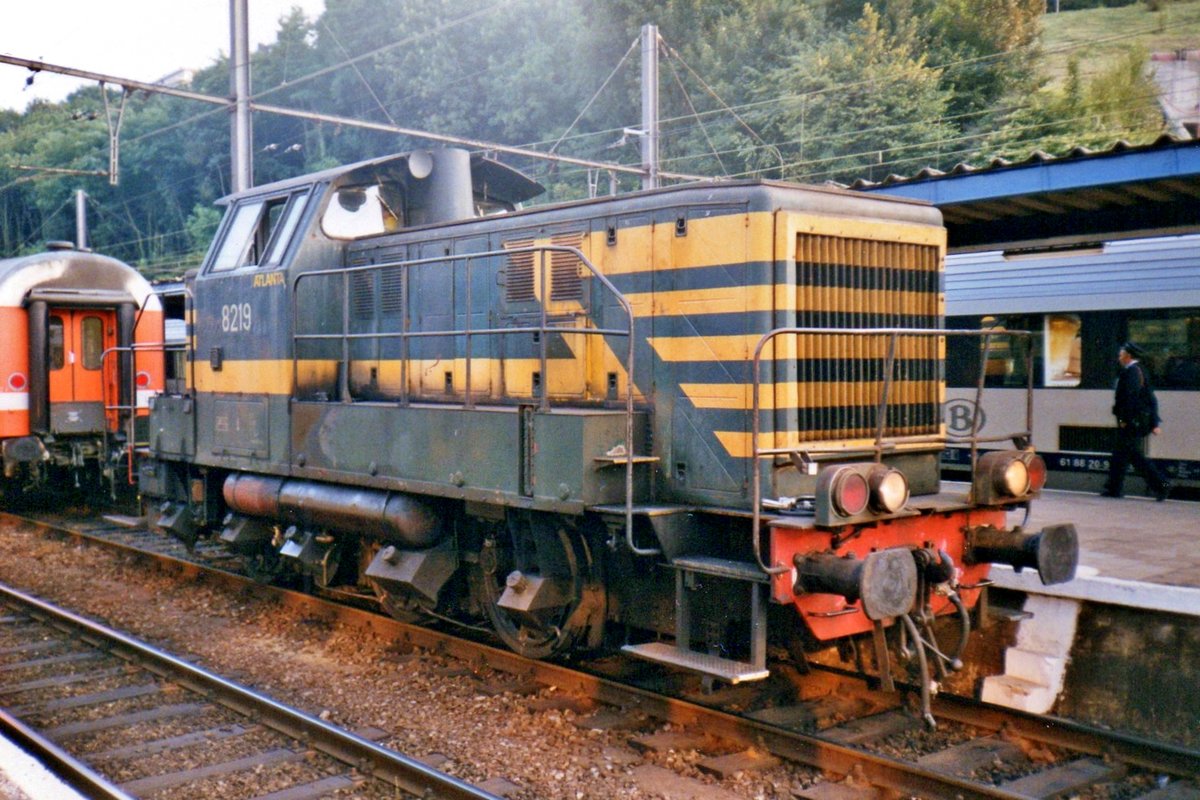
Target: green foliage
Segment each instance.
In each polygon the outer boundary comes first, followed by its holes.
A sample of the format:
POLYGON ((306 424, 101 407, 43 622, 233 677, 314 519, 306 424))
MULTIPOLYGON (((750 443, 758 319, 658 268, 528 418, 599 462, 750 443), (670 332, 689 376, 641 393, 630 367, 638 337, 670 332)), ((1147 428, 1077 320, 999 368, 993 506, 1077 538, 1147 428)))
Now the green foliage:
POLYGON ((185 224, 190 245, 190 249, 194 252, 199 252, 206 249, 216 232, 222 216, 220 210, 211 205, 197 204, 188 217, 185 224))
MULTIPOLYGON (((1142 49, 1061 67, 1052 86, 1043 74, 1042 25, 1060 37, 1069 18, 1146 14, 1143 6, 1044 16, 1045 0, 610 0, 602 4, 575 0, 411 0, 328 0, 325 13, 310 21, 297 10, 280 19, 276 41, 251 56, 255 102, 547 150, 591 159, 639 164, 638 139, 621 132, 641 125, 637 40, 643 23, 656 23, 663 39, 660 88, 662 169, 689 174, 851 180, 1005 154, 1018 157, 1035 148, 1063 151, 1077 144, 1106 147, 1119 137, 1142 142, 1162 129, 1142 49)), ((201 258, 221 215, 212 202, 229 192, 229 118, 225 110, 165 96, 132 95, 125 102, 118 187, 99 176, 33 173, 17 165, 100 172, 108 168, 108 135, 101 89, 88 86, 61 103, 35 103, 24 113, 0 112, 0 258, 39 249, 50 239, 72 237, 72 191, 89 192, 92 245, 153 275, 180 272, 201 258)), ((255 182, 261 184, 382 154, 438 144, 395 134, 258 112, 253 120, 255 182)), ((504 157, 547 185, 547 201, 583 197, 590 190, 582 168, 504 157)), ((220 97, 228 93, 227 58, 197 70, 191 89, 220 97)), ((1191 1, 1180 0, 1156 17, 1174 22, 1191 1)), ((107 99, 114 114, 121 103, 121 89, 109 86, 107 99)), ((591 174, 595 190, 606 192, 609 176, 591 174)), ((1061 0, 1067 8, 1110 0, 1061 0)), ((620 189, 633 189, 637 177, 621 175, 620 189)))
MULTIPOLYGON (((1096 8, 1129 6, 1141 2, 1156 2, 1156 0, 1057 0, 1058 11, 1067 11, 1096 8)), ((1048 0, 1048 11, 1054 11, 1056 0, 1048 0)))
POLYGON ((1060 152, 1076 146, 1099 148, 1110 146, 1114 141, 1114 131, 1121 131, 1121 137, 1134 144, 1149 143, 1164 132, 1164 123, 1157 101, 1157 88, 1147 72, 1147 53, 1141 47, 1130 47, 1125 55, 1091 78, 1083 77, 1078 58, 1068 63, 1067 76, 1060 89, 1049 88, 1037 94, 1028 105, 1012 115, 1008 125, 1000 131, 992 145, 998 154, 1017 158, 1024 157, 1032 148, 1060 152))
POLYGON ((898 164, 911 165, 937 160, 938 143, 955 133, 943 120, 950 101, 949 93, 940 86, 941 71, 927 66, 924 57, 913 50, 914 37, 908 33, 893 34, 884 29, 880 15, 868 4, 858 22, 849 32, 829 36, 818 49, 793 56, 788 65, 767 75, 765 95, 790 98, 770 122, 774 140, 787 138, 785 155, 791 163, 788 175, 806 180, 852 179, 875 171, 894 171, 898 164))

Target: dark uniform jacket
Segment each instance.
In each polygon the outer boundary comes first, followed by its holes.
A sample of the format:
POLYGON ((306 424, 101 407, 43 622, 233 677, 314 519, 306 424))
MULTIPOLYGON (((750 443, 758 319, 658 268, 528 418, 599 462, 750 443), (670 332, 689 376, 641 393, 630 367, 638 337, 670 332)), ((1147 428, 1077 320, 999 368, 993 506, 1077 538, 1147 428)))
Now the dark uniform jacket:
POLYGON ((1141 363, 1134 361, 1121 369, 1117 379, 1113 412, 1120 427, 1132 429, 1135 434, 1142 436, 1149 434, 1161 421, 1158 415, 1157 401, 1141 363))

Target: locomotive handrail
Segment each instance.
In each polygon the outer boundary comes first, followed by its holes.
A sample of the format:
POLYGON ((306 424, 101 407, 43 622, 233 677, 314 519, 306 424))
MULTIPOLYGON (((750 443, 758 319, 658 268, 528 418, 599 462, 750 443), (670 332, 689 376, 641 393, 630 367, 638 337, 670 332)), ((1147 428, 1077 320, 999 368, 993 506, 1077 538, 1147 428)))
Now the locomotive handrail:
POLYGON ((798 447, 759 448, 759 442, 762 435, 761 408, 761 367, 763 351, 767 343, 782 335, 889 337, 879 401, 876 407, 876 435, 872 446, 849 450, 821 445, 832 444, 834 440, 807 442, 804 448, 805 456, 814 453, 871 453, 876 461, 880 461, 884 452, 891 452, 904 445, 970 443, 972 471, 975 467, 980 443, 1022 439, 1028 442, 1032 437, 1032 389, 1031 348, 1026 348, 1027 393, 1025 430, 999 436, 979 437, 980 412, 988 347, 992 336, 998 334, 1032 337, 1032 332, 1020 330, 990 330, 897 328, 844 328, 785 327, 773 329, 762 335, 755 346, 752 364, 752 514, 753 549, 759 567, 768 574, 774 575, 787 571, 787 566, 768 566, 762 557, 760 535, 762 520, 762 480, 759 462, 761 458, 794 454, 798 447), (982 337, 983 344, 971 430, 968 436, 952 436, 945 433, 885 437, 886 416, 893 377, 897 341, 901 336, 942 338, 957 335, 982 337))
MULTIPOLYGON (((634 382, 635 341, 633 305, 597 267, 578 248, 560 245, 531 245, 502 249, 379 263, 359 266, 308 271, 297 276, 292 285, 292 318, 299 321, 299 288, 302 281, 341 275, 342 301, 341 333, 307 334, 292 331, 293 386, 299 386, 299 343, 305 341, 342 341, 342 361, 338 387, 341 402, 354 402, 350 386, 350 343, 359 340, 399 340, 401 344, 401 406, 410 403, 408 367, 410 339, 463 337, 465 344, 465 382, 463 408, 474 408, 472 380, 472 337, 538 333, 540 389, 537 404, 541 411, 550 411, 548 364, 548 333, 570 333, 594 336, 623 336, 627 338, 624 447, 627 454, 633 455, 634 382), (537 256, 543 297, 539 305, 539 324, 496 328, 472 329, 472 268, 477 260, 509 257, 523 252, 537 256), (546 305, 550 300, 547 253, 562 252, 574 256, 615 299, 627 318, 627 328, 586 328, 550 324, 546 305), (409 331, 409 270, 415 266, 462 262, 465 268, 465 328, 427 331, 409 331), (403 305, 399 331, 350 333, 350 283, 352 275, 401 269, 401 293, 403 305)), ((628 548, 636 555, 659 555, 659 548, 641 548, 635 544, 633 530, 633 476, 634 460, 631 456, 625 462, 625 537, 628 548)), ((452 317, 456 310, 451 299, 452 317)))

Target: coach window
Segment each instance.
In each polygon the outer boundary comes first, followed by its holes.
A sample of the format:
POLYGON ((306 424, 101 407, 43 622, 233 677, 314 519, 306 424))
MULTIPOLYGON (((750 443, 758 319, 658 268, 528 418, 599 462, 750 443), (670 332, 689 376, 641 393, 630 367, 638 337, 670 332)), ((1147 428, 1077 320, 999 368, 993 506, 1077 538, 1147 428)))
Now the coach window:
POLYGON ((63 320, 59 317, 51 316, 48 323, 48 339, 51 370, 58 370, 63 368, 65 363, 64 332, 63 320))
POLYGON ((1146 358, 1157 387, 1164 389, 1200 389, 1200 309, 1168 309, 1150 312, 1143 312, 1131 317, 1128 322, 1129 340, 1135 342, 1147 352, 1146 358))
POLYGON ((1040 320, 1026 315, 994 316, 983 317, 980 324, 981 329, 990 329, 996 332, 990 339, 985 360, 985 385, 997 387, 1025 387, 1029 377, 1026 367, 1026 356, 1032 347, 1034 360, 1038 359, 1041 348, 1041 327, 1040 320), (1030 331, 1033 337, 1006 335, 1009 330, 1030 331))
POLYGON ((81 333, 82 365, 85 370, 100 370, 102 363, 104 346, 103 341, 103 322, 99 317, 89 316, 82 319, 81 333))
POLYGON ((1080 385, 1082 372, 1082 322, 1077 314, 1047 314, 1044 319, 1044 331, 1045 353, 1043 382, 1046 387, 1075 387, 1080 385))

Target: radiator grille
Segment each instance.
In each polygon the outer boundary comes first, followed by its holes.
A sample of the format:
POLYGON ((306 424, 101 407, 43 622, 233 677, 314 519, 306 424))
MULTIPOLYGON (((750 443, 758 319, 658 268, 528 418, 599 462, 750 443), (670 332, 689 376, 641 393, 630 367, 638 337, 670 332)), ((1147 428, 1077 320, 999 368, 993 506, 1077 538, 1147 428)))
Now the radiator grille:
MULTIPOLYGON (((867 240, 814 234, 797 235, 797 326, 829 328, 935 328, 940 326, 940 254, 937 246, 867 240)), ((797 363, 797 432, 801 442, 875 437, 879 431, 879 411, 889 337, 848 335, 800 336, 795 344, 797 363)), ((883 433, 886 438, 934 434, 940 432, 941 363, 944 344, 939 337, 899 336, 893 364, 883 433)))

